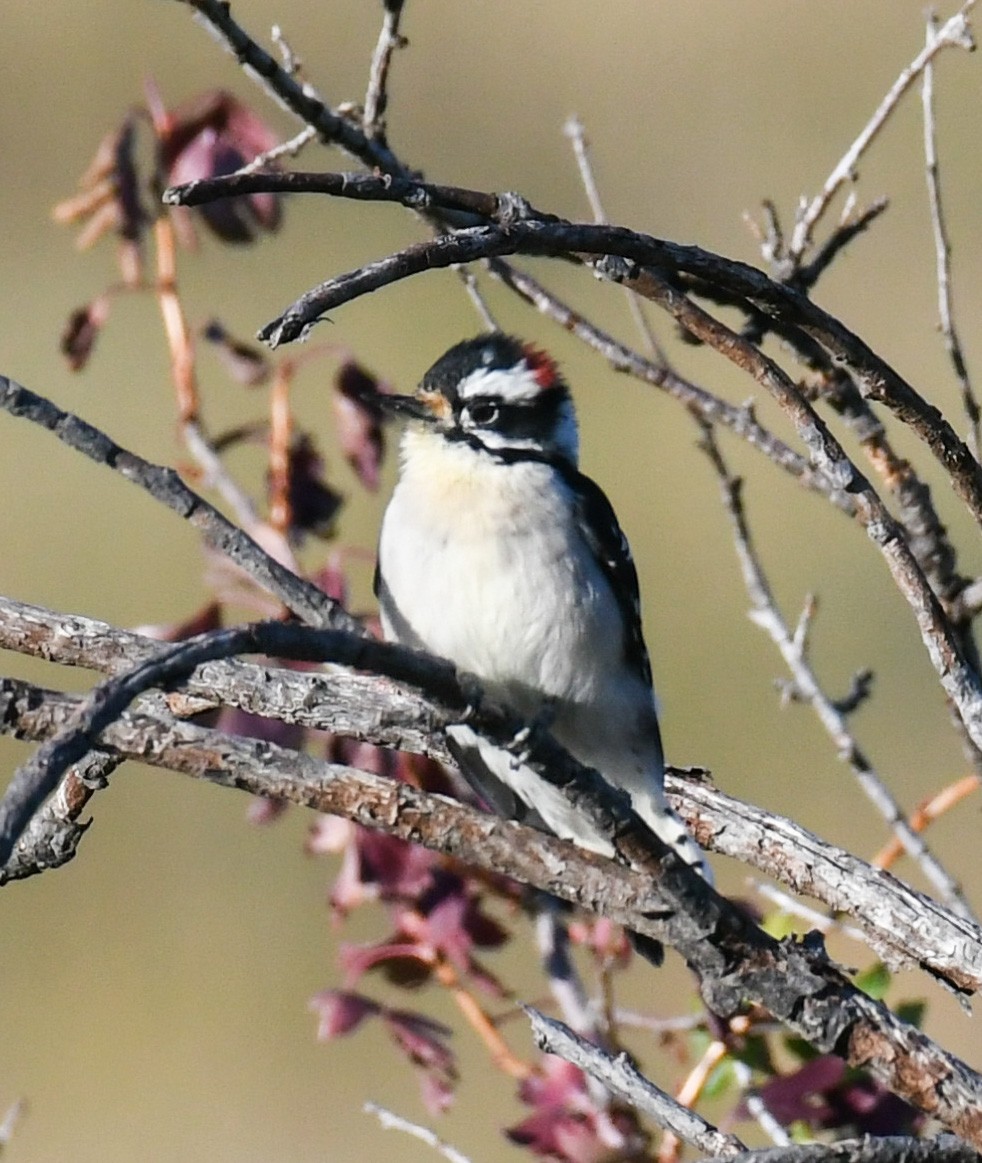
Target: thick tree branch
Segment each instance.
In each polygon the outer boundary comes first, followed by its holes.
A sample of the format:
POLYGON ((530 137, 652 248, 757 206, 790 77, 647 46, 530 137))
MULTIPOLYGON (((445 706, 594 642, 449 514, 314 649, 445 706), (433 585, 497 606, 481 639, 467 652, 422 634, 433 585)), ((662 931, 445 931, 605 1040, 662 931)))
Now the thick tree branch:
MULTIPOLYGON (((817 837, 793 822, 726 795, 705 778, 684 778, 668 770, 668 796, 703 846, 734 858, 855 919, 877 954, 895 968, 918 966, 961 994, 982 989, 982 929, 897 879, 817 837)), ((441 731, 460 717, 459 707, 444 704, 411 686, 338 667, 314 673, 227 659, 201 664, 166 698, 174 711, 182 716, 225 706, 449 762, 441 731)), ((117 675, 160 655, 166 645, 82 616, 61 614, 0 597, 0 647, 55 662, 117 675)))
MULTIPOLYGON (((107 726, 101 746, 226 786, 303 804, 430 847, 488 871, 507 871, 523 881, 676 947, 699 978, 702 996, 712 1011, 726 1016, 750 1003, 759 1004, 821 1051, 838 1053, 856 1067, 865 1067, 891 1089, 978 1146, 982 1144, 982 1077, 850 984, 815 942, 775 941, 705 885, 695 873, 671 855, 652 861, 643 839, 633 836, 629 818, 614 829, 618 848, 635 869, 585 853, 572 845, 373 774, 328 764, 264 741, 227 736, 182 722, 164 724, 154 717, 123 713, 107 726)), ((54 741, 76 732, 87 702, 7 682, 0 722, 19 721, 21 734, 30 734, 31 713, 39 713, 33 730, 44 735, 61 728, 54 741)), ((323 644, 332 633, 359 651, 358 665, 365 663, 364 642, 333 632, 303 630, 323 644)), ((602 819, 605 795, 599 792, 594 818, 602 819)), ((176 672, 179 655, 173 654, 162 672, 176 672)), ((584 791, 579 803, 584 811, 595 798, 584 791)), ((625 817, 619 803, 610 814, 625 817)), ((139 684, 133 679, 113 694, 139 684)), ((120 699, 98 699, 102 707, 120 699)))
MULTIPOLYGON (((867 1136, 858 1140, 845 1140, 829 1144, 792 1145, 751 1150, 730 1157, 730 1163, 979 1163, 979 1155, 965 1143, 951 1136, 916 1141, 905 1137, 881 1137, 867 1136)), ((699 1163, 711 1163, 711 1159, 704 1159, 699 1163)))
POLYGON ((653 290, 648 275, 653 272, 689 275, 728 294, 735 303, 746 302, 777 321, 798 328, 821 345, 833 359, 849 365, 865 395, 886 405, 928 445, 950 476, 956 491, 982 527, 982 468, 943 416, 851 331, 791 286, 775 282, 752 266, 726 259, 699 248, 652 238, 621 227, 575 224, 537 214, 516 196, 489 195, 499 201, 498 225, 466 228, 414 246, 314 287, 259 333, 272 347, 301 337, 330 310, 391 283, 432 269, 519 253, 548 256, 617 256, 639 265, 637 269, 598 260, 601 273, 668 307, 661 279, 653 290))

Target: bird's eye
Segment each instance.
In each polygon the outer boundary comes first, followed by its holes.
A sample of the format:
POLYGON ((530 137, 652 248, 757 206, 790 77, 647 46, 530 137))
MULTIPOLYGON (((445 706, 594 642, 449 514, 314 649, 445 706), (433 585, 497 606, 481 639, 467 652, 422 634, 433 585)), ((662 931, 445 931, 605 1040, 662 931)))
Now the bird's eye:
POLYGON ((499 418, 499 404, 489 401, 477 401, 470 405, 468 412, 473 423, 483 426, 492 424, 499 418))

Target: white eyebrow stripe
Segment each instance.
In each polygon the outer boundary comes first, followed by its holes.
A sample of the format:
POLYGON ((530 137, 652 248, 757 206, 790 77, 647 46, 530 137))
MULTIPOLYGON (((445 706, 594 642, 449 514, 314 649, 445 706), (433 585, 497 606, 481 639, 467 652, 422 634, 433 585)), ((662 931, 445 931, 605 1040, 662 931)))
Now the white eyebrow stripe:
POLYGON ((544 390, 537 380, 533 371, 523 364, 519 364, 510 369, 479 369, 469 374, 459 385, 458 392, 460 399, 467 400, 479 396, 491 396, 507 402, 515 402, 532 400, 541 395, 544 390))

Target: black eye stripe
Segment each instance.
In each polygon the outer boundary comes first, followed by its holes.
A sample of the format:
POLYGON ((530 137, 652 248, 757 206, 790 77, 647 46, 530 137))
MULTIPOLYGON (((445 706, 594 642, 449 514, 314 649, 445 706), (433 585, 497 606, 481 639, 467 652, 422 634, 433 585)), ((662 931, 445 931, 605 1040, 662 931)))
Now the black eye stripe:
POLYGON ((518 401, 504 401, 497 397, 487 397, 477 396, 464 402, 461 409, 474 423, 481 425, 493 425, 503 431, 522 429, 529 425, 536 414, 541 415, 552 414, 553 408, 543 404, 540 397, 518 401))

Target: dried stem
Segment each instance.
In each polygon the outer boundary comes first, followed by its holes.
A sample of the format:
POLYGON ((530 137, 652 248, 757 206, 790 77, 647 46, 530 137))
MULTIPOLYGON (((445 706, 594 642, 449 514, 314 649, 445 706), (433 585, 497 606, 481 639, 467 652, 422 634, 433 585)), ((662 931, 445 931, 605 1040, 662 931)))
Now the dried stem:
POLYGON ((410 1135, 434 1150, 450 1163, 471 1163, 468 1157, 441 1139, 431 1130, 412 1122, 377 1104, 368 1101, 362 1108, 365 1113, 374 1115, 384 1130, 397 1130, 410 1135))
POLYGON ((969 49, 974 47, 967 19, 968 14, 975 4, 975 0, 967 0, 958 12, 947 21, 937 34, 902 72, 861 132, 828 176, 821 190, 802 210, 795 225, 788 248, 788 256, 797 265, 810 242, 814 228, 843 184, 854 179, 858 161, 880 131, 904 94, 943 48, 953 46, 969 49))
MULTIPOLYGON (((920 833, 936 820, 956 806, 979 788, 981 780, 978 775, 972 774, 958 779, 930 797, 919 805, 910 816, 909 825, 913 831, 920 833)), ((870 861, 873 866, 885 869, 889 869, 902 853, 903 847, 897 839, 886 844, 870 861)))
POLYGON ((650 1116, 663 1128, 699 1149, 717 1157, 730 1158, 746 1148, 736 1135, 724 1133, 641 1075, 624 1052, 615 1058, 580 1036, 563 1023, 549 1018, 532 1007, 523 1007, 531 1025, 533 1037, 539 1049, 546 1053, 556 1055, 576 1066, 641 1112, 650 1116))
POLYGON ((404 0, 385 0, 382 26, 370 66, 368 86, 364 103, 363 126, 366 136, 370 139, 385 141, 385 128, 384 117, 387 105, 387 81, 394 52, 405 43, 399 32, 404 0))
POLYGON ((752 619, 774 642, 791 674, 798 697, 808 702, 834 744, 839 758, 848 764, 861 789, 892 830, 896 838, 949 906, 960 915, 971 918, 973 914, 960 888, 929 850, 923 840, 910 826, 903 811, 858 744, 848 725, 846 714, 823 690, 810 664, 800 636, 791 632, 779 611, 753 544, 742 501, 741 482, 730 475, 711 430, 704 427, 702 446, 719 478, 724 505, 730 518, 742 576, 752 607, 752 619))
MULTIPOLYGON (((927 188, 936 256, 936 271, 939 319, 947 350, 961 390, 963 404, 969 423, 969 441, 977 459, 980 455, 980 424, 982 413, 971 381, 954 321, 951 285, 950 261, 951 251, 942 202, 940 183, 940 169, 937 152, 933 92, 933 65, 929 62, 924 66, 922 82, 922 101, 927 188)), ((941 37, 934 13, 929 13, 927 21, 927 48, 937 45, 941 37)))

